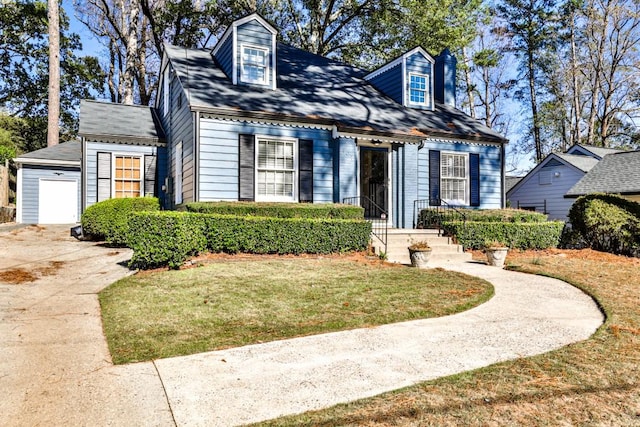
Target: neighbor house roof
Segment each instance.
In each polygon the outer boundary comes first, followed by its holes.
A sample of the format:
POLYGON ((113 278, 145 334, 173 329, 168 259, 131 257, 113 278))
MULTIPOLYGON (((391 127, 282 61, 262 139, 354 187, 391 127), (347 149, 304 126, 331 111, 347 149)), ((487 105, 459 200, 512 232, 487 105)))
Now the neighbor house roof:
POLYGON ((587 194, 594 193, 612 193, 625 195, 636 194, 640 194, 640 151, 633 151, 631 152, 621 152, 607 155, 567 192, 566 197, 576 197, 587 194))
POLYGON ((584 172, 587 172, 593 168, 599 161, 598 159, 589 156, 581 155, 577 155, 562 153, 554 153, 554 155, 563 160, 567 163, 575 167, 584 172))
POLYGON ((524 177, 510 176, 505 176, 505 191, 507 192, 517 184, 524 177))
POLYGON ((165 136, 159 119, 154 108, 146 106, 129 105, 101 102, 90 100, 82 100, 80 108, 80 122, 79 135, 92 141, 118 143, 137 143, 147 145, 165 145, 165 136))
POLYGON ((600 159, 607 155, 616 153, 623 152, 623 150, 615 149, 613 148, 599 147, 588 145, 578 144, 578 146, 587 151, 591 153, 600 159))
POLYGON ((402 141, 417 142, 430 138, 444 138, 503 143, 507 142, 503 136, 454 108, 437 103, 433 112, 403 107, 377 90, 364 79, 366 71, 292 47, 277 43, 277 88, 273 90, 234 84, 217 65, 210 51, 203 49, 188 49, 165 45, 165 52, 176 72, 192 109, 229 119, 238 118, 275 122, 279 121, 320 125, 335 129, 342 135, 371 136, 371 139, 396 138, 402 141))
POLYGON ((81 149, 79 141, 69 141, 23 154, 13 160, 15 163, 22 164, 49 165, 68 166, 80 166, 81 160, 81 149))

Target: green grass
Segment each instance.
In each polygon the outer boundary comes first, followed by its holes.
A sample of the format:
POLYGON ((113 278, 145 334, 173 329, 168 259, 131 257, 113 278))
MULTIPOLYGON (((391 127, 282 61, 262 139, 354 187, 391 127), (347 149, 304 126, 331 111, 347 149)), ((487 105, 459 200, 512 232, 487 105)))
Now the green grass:
POLYGON ((126 363, 195 353, 287 338, 446 315, 462 311, 484 302, 494 294, 490 284, 477 278, 438 269, 423 270, 399 266, 386 266, 378 262, 367 263, 338 258, 271 258, 217 262, 198 268, 140 274, 123 279, 101 292, 100 297, 105 331, 114 363, 126 363))
POLYGON ((316 427, 353 426, 398 427, 436 426, 640 426, 640 260, 586 251, 528 252, 509 254, 512 268, 531 273, 557 277, 577 286, 593 296, 601 306, 607 317, 604 325, 589 339, 545 354, 497 364, 484 368, 438 379, 374 397, 322 410, 260 423, 261 426, 312 426, 316 427))

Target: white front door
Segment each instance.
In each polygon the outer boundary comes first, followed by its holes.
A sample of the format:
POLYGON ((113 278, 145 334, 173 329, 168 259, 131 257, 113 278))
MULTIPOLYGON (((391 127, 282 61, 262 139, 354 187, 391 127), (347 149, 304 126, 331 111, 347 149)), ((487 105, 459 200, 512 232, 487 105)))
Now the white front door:
POLYGON ((71 224, 78 222, 78 184, 77 180, 62 180, 40 179, 39 184, 39 198, 38 223, 43 224, 71 224))

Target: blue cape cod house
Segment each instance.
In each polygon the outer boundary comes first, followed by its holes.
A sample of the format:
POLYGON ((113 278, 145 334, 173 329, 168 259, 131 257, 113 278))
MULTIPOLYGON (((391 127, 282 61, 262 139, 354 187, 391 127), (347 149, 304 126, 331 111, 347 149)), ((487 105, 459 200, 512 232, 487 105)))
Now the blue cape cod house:
POLYGON ((446 50, 434 58, 419 46, 372 73, 276 42, 277 31, 259 15, 253 14, 233 22, 213 49, 184 49, 165 44, 157 99, 154 107, 129 106, 89 101, 81 103, 80 132, 82 139, 82 209, 105 198, 150 194, 159 196, 167 209, 191 201, 262 201, 316 203, 369 200, 381 207, 396 228, 412 227, 416 199, 431 205, 447 204, 466 207, 495 208, 504 207, 504 137, 455 108, 456 59, 446 50))

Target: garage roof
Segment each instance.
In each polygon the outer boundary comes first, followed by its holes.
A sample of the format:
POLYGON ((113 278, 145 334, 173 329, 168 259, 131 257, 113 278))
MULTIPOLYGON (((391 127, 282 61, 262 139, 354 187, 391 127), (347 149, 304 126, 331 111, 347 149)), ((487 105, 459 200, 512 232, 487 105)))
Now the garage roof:
POLYGON ((23 154, 14 159, 14 163, 23 164, 52 165, 67 166, 80 166, 81 160, 81 147, 79 141, 70 141, 23 154))

